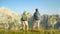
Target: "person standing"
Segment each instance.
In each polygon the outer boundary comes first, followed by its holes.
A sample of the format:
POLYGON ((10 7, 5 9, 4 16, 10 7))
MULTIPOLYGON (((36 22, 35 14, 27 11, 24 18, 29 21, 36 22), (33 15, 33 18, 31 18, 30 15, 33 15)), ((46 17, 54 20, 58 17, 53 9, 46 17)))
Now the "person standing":
POLYGON ((32 29, 33 31, 35 27, 37 24, 37 31, 39 31, 39 27, 40 21, 40 14, 37 8, 36 7, 35 12, 33 16, 33 20, 32 29))
POLYGON ((25 28, 27 32, 28 30, 28 23, 27 19, 28 21, 26 11, 24 11, 21 19, 22 23, 22 29, 25 30, 25 28))

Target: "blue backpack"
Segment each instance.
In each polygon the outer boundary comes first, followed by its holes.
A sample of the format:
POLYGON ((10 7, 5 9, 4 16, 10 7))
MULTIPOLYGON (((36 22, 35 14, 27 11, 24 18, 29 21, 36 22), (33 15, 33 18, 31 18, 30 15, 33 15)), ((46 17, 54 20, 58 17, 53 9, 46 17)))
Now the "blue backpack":
POLYGON ((40 15, 39 12, 35 12, 34 14, 34 18, 35 20, 39 20, 40 19, 40 15))

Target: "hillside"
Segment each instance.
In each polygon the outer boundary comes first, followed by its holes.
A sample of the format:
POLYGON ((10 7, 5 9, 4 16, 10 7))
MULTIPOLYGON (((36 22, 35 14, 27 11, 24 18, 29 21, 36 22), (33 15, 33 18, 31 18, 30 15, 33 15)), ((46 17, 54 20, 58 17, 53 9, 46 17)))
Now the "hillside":
POLYGON ((0 10, 0 27, 8 28, 14 27, 18 24, 20 23, 20 15, 13 11, 7 8, 3 7, 1 7, 0 10), (10 26, 11 26, 12 27, 10 27, 10 26))

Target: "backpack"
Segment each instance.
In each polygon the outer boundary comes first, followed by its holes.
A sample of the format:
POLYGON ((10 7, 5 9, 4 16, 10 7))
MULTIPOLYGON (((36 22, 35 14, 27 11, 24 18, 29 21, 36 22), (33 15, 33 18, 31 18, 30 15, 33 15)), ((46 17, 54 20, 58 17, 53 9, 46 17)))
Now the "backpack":
POLYGON ((27 16, 25 15, 22 16, 22 21, 26 21, 27 20, 27 16))
POLYGON ((39 12, 35 12, 34 14, 34 18, 35 20, 39 20, 40 19, 40 15, 39 12))

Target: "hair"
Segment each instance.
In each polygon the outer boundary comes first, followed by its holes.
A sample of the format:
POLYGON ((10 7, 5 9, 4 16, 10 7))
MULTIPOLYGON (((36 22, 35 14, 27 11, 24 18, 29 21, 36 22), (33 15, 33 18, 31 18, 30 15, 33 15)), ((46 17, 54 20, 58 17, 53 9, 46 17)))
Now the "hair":
POLYGON ((34 9, 37 11, 38 11, 38 8, 34 9))

